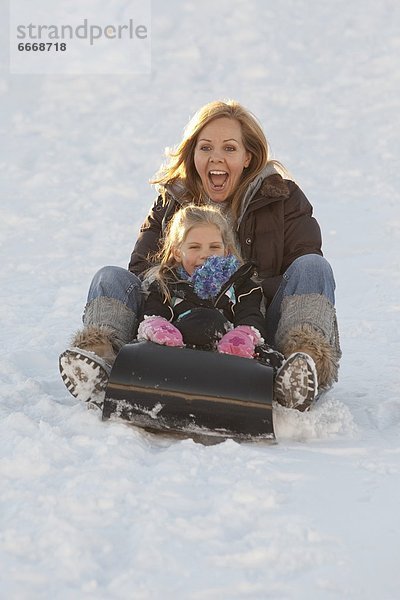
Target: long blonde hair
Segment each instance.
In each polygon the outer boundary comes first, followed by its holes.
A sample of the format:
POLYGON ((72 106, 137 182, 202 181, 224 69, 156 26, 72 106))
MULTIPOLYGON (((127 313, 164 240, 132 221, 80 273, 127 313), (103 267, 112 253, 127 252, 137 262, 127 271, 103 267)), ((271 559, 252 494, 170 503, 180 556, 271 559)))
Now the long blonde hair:
POLYGON ((261 126, 255 116, 240 104, 232 99, 224 101, 213 101, 200 108, 188 123, 185 128, 182 140, 174 150, 169 150, 167 155, 169 159, 167 163, 163 164, 151 183, 157 184, 165 200, 165 191, 164 186, 181 179, 186 189, 186 201, 201 202, 204 195, 202 184, 194 163, 194 153, 199 134, 204 127, 212 121, 219 118, 230 118, 239 122, 241 128, 243 144, 246 150, 251 153, 251 160, 249 166, 243 170, 240 182, 231 199, 232 214, 237 218, 243 196, 250 182, 269 164, 274 165, 279 173, 287 173, 285 167, 278 161, 271 159, 269 145, 261 126))
POLYGON ((218 208, 208 205, 199 206, 194 204, 189 204, 178 210, 169 222, 165 232, 162 248, 154 257, 158 264, 148 270, 145 276, 146 281, 151 283, 155 278, 158 282, 166 300, 170 300, 170 294, 166 280, 169 271, 178 265, 174 255, 174 251, 180 248, 192 228, 207 225, 214 225, 220 232, 226 254, 233 254, 242 264, 243 261, 235 239, 235 235, 230 225, 225 217, 218 208))

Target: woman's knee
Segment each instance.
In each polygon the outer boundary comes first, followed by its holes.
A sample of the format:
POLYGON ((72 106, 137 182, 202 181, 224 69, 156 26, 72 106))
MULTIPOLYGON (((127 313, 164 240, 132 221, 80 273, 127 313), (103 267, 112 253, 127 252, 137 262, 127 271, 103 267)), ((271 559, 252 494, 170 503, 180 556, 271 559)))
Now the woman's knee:
POLYGON ((118 266, 104 266, 97 271, 93 278, 92 283, 97 284, 105 284, 125 281, 130 283, 133 282, 138 282, 140 286, 140 281, 137 276, 126 269, 118 266))
POLYGON ((296 258, 286 272, 292 271, 300 271, 304 274, 308 274, 313 275, 322 274, 329 277, 333 277, 333 272, 330 264, 323 256, 315 254, 309 254, 296 258))
POLYGON ((115 266, 104 266, 96 272, 89 289, 88 299, 89 303, 93 299, 100 296, 113 297, 127 304, 129 303, 129 297, 133 295, 135 296, 139 295, 141 288, 141 282, 137 275, 121 267, 115 266))
POLYGON ((299 257, 295 260, 287 270, 284 275, 284 280, 286 280, 286 284, 283 295, 323 294, 334 304, 335 300, 335 282, 333 272, 329 263, 324 257, 314 254, 310 254, 299 257))

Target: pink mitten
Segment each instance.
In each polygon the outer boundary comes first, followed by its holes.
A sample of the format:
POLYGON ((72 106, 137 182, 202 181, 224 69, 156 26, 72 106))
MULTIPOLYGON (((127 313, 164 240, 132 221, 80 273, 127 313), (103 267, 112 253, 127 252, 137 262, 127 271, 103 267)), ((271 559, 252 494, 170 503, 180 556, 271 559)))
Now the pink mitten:
POLYGON ((144 320, 140 323, 138 330, 138 340, 148 340, 161 345, 180 347, 184 346, 182 334, 173 324, 163 317, 157 316, 145 316, 144 320))
POLYGON ((250 326, 245 325, 241 325, 227 332, 222 338, 218 344, 218 352, 228 354, 240 356, 240 357, 253 358, 256 345, 259 345, 263 341, 258 330, 250 326))

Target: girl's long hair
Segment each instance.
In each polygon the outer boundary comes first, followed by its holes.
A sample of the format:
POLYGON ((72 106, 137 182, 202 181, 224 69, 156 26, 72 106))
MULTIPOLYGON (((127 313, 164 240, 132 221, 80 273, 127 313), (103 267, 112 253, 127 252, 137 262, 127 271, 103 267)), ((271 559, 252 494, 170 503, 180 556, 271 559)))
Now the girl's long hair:
POLYGON ((155 266, 150 268, 145 275, 145 281, 150 282, 157 279, 166 301, 170 300, 170 294, 167 282, 169 272, 178 265, 174 256, 174 250, 179 249, 186 238, 190 230, 195 227, 209 225, 215 226, 220 232, 226 254, 233 254, 242 264, 243 261, 235 239, 235 235, 230 225, 225 217, 217 207, 206 205, 200 206, 193 204, 188 204, 176 212, 168 224, 165 233, 163 244, 161 249, 154 257, 157 262, 155 266))
POLYGON ((224 101, 213 101, 199 109, 186 126, 182 140, 176 148, 167 151, 168 161, 163 164, 151 183, 157 185, 165 200, 165 185, 181 179, 186 189, 186 201, 201 203, 204 196, 204 192, 200 177, 197 172, 194 161, 194 153, 199 134, 203 128, 213 120, 224 117, 237 120, 241 126, 242 138, 245 149, 251 153, 251 160, 249 166, 243 171, 239 185, 230 199, 233 216, 237 218, 239 213, 242 199, 249 184, 268 164, 274 165, 277 171, 285 175, 287 171, 283 165, 278 161, 271 159, 269 145, 261 126, 255 116, 240 104, 232 99, 224 101))

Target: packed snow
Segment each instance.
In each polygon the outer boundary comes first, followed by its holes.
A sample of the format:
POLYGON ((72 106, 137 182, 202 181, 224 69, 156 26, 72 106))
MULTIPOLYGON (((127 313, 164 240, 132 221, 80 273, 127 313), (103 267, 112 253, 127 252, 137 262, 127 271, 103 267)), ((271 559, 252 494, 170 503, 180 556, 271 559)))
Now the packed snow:
MULTIPOLYGON (((313 599, 398 600, 400 587, 399 555, 400 423, 400 211, 399 207, 400 71, 400 4, 395 0, 284 0, 274 3, 261 0, 182 1, 152 1, 152 66, 150 75, 90 76, 10 75, 5 56, 0 76, 1 270, 0 531, 0 597, 7 599, 261 599, 309 600, 313 599), (334 269, 337 283, 337 306, 343 353, 339 383, 307 414, 278 407, 275 412, 276 444, 227 442, 209 445, 152 434, 118 422, 102 422, 99 414, 70 397, 58 373, 57 358, 79 326, 91 275, 108 263, 126 267, 138 230, 155 194, 148 182, 163 160, 165 147, 178 143, 188 118, 204 103, 219 98, 236 98, 258 116, 269 139, 274 157, 284 162, 311 201, 323 230, 324 252, 334 269)), ((5 17, 2 21, 3 41, 8 36, 5 17)))

